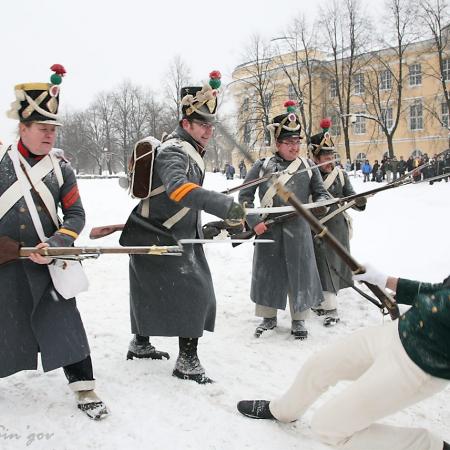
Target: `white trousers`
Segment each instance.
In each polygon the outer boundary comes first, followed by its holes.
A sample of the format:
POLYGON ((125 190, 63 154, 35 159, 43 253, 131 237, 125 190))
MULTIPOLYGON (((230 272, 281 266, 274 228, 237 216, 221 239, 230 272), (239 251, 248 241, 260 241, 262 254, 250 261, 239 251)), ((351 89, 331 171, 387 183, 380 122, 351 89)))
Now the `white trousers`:
POLYGON ((337 296, 334 292, 324 291, 323 290, 324 301, 316 308, 327 310, 325 311, 333 310, 337 309, 337 296))
MULTIPOLYGON (((277 308, 274 308, 257 304, 255 304, 255 316, 259 317, 268 318, 273 318, 277 317, 277 308)), ((305 320, 309 318, 309 313, 310 309, 305 310, 300 312, 294 312, 293 303, 289 296, 289 302, 291 317, 292 320, 305 320)))
POLYGON ((395 413, 444 389, 449 381, 431 376, 418 367, 405 352, 398 335, 397 322, 390 322, 380 326, 362 329, 325 348, 309 358, 298 374, 293 384, 282 397, 270 402, 270 409, 275 418, 283 422, 295 421, 321 394, 341 380, 355 380, 335 397, 320 407, 313 417, 311 425, 312 431, 322 442, 340 449, 363 450, 442 450, 444 441, 425 429, 397 427, 375 423, 378 420, 395 413))

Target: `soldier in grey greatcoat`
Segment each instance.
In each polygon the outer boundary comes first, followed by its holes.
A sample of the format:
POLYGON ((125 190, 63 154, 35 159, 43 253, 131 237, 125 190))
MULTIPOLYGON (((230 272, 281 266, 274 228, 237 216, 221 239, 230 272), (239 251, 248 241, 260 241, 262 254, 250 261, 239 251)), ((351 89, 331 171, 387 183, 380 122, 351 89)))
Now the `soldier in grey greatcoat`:
MULTIPOLYGON (((26 83, 15 86, 16 99, 7 115, 19 121, 19 141, 9 146, 0 147, 0 235, 8 237, 27 247, 71 246, 84 226, 85 216, 73 170, 69 164, 50 155, 56 136, 59 86, 65 71, 61 65, 54 65, 51 83, 26 83), (63 213, 63 220, 59 222, 56 213, 59 204, 63 213), (29 184, 24 184, 24 176, 29 177, 29 184), (39 234, 48 238, 42 243, 39 234)), ((63 367, 71 389, 76 393, 78 407, 91 418, 98 419, 108 414, 106 407, 93 390, 95 385, 88 342, 75 298, 65 299, 55 290, 47 265, 55 262, 36 253, 25 260, 18 260, 0 267, 0 310, 0 377, 6 377, 22 370, 36 370, 38 353, 40 353, 44 372, 63 367)))
MULTIPOLYGON (((331 326, 336 324, 339 320, 337 308, 337 294, 339 290, 351 286, 352 274, 350 269, 330 246, 317 238, 314 242, 314 249, 324 297, 324 302, 317 307, 312 309, 319 315, 324 315, 323 326, 331 326)), ((320 125, 325 124, 322 132, 310 137, 309 148, 316 164, 322 164, 330 160, 329 164, 321 165, 319 169, 326 189, 331 197, 339 198, 355 194, 347 173, 332 162, 334 158, 334 144, 327 129, 332 125, 330 119, 323 119, 320 125)), ((331 205, 326 217, 320 219, 331 233, 346 249, 350 251, 350 239, 351 219, 345 212, 335 213, 341 205, 331 205)), ((365 197, 359 197, 353 201, 353 208, 359 211, 365 210, 367 201, 365 197)))
MULTIPOLYGON (((211 73, 210 83, 202 87, 186 87, 181 90, 183 116, 178 126, 157 149, 153 170, 152 191, 163 190, 140 203, 130 215, 120 240, 122 245, 174 245, 180 239, 202 237, 200 214, 202 210, 226 220, 244 220, 244 210, 228 196, 202 188, 205 174, 203 159, 205 148, 213 133, 214 127, 213 123, 217 106, 217 83, 213 82, 216 71, 211 73)), ((149 336, 179 336, 179 354, 173 373, 177 378, 193 380, 201 384, 211 382, 197 356, 198 338, 202 336, 204 330, 214 331, 216 311, 216 303, 212 279, 202 246, 198 244, 183 245, 183 255, 176 257, 137 255, 130 256, 130 305, 131 327, 134 337, 130 344, 128 357, 160 359, 164 357, 169 358, 167 353, 157 351, 149 342, 149 336)))
MULTIPOLYGON (((275 244, 263 246, 255 246, 253 264, 250 299, 256 304, 255 315, 264 319, 254 332, 256 337, 266 330, 277 327, 277 309, 285 310, 288 296, 292 320, 291 332, 297 340, 307 338, 305 323, 309 309, 321 303, 323 299, 320 281, 315 260, 310 227, 304 219, 299 217, 267 227, 262 216, 248 215, 246 224, 256 232, 257 237, 273 239, 275 244)), ((287 174, 281 176, 279 180, 287 189, 295 194, 302 203, 308 203, 310 195, 315 202, 328 199, 318 168, 310 168, 313 164, 309 159, 299 157, 301 124, 292 104, 285 102, 288 112, 274 118, 270 126, 274 138, 275 152, 273 156, 258 160, 248 172, 245 183, 263 175, 288 170, 287 174), (304 171, 298 174, 299 169, 310 169, 304 171)), ((276 195, 271 182, 264 183, 243 189, 239 193, 239 202, 253 208, 257 189, 262 207, 287 205, 284 201, 276 195)), ((319 207, 317 213, 323 213, 323 207, 319 207)))

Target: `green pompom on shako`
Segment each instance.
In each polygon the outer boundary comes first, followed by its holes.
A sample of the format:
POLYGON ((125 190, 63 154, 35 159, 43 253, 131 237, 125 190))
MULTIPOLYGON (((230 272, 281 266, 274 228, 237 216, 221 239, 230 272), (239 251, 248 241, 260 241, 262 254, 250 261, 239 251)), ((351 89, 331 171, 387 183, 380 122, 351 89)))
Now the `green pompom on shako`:
POLYGON ((50 69, 56 73, 51 74, 50 81, 53 85, 57 85, 61 84, 62 80, 62 77, 65 75, 66 71, 64 67, 62 65, 58 64, 53 64, 50 69))
POLYGON ((221 85, 221 75, 220 71, 216 70, 214 70, 208 75, 210 76, 209 85, 210 85, 212 89, 218 89, 221 85))
POLYGON ((58 85, 61 84, 62 80, 62 77, 59 75, 55 73, 53 74, 52 74, 50 78, 50 82, 54 85, 58 85))

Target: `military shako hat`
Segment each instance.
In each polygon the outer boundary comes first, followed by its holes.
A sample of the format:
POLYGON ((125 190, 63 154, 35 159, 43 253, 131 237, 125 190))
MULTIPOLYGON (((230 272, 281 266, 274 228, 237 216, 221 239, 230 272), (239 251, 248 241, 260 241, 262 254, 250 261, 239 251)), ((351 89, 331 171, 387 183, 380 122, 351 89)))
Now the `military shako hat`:
POLYGON ((331 126, 331 119, 325 118, 321 120, 320 125, 322 131, 310 137, 308 148, 313 155, 317 157, 321 155, 326 154, 334 153, 335 149, 329 130, 331 126))
POLYGON ((267 127, 273 134, 275 140, 280 141, 287 138, 292 137, 296 137, 301 138, 301 124, 300 119, 296 112, 296 102, 292 100, 289 100, 284 103, 284 107, 286 108, 286 112, 277 116, 273 118, 271 122, 267 127))
POLYGON ((33 122, 60 125, 58 114, 60 86, 62 79, 66 72, 63 66, 59 64, 53 64, 50 69, 54 72, 50 78, 50 83, 22 83, 15 86, 15 92, 16 100, 11 104, 11 108, 7 113, 8 117, 19 121, 23 123, 29 123, 33 122))
POLYGON ((216 117, 217 105, 217 100, 218 90, 221 84, 221 73, 216 70, 215 70, 209 74, 210 80, 202 86, 183 87, 180 92, 182 111, 182 119, 186 118, 187 120, 195 119, 208 122, 214 122, 216 117))

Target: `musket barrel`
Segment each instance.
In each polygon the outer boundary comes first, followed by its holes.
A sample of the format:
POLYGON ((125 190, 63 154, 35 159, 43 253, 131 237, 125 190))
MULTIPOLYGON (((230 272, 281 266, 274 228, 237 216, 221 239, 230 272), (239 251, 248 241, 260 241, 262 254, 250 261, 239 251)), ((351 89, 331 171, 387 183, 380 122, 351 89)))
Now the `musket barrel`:
POLYGON ((50 257, 55 256, 75 256, 84 255, 107 254, 142 254, 157 255, 170 254, 182 252, 182 248, 178 246, 157 246, 152 246, 120 247, 47 247, 43 248, 25 247, 20 248, 19 253, 19 257, 27 257, 32 253, 36 253, 41 255, 50 257))

